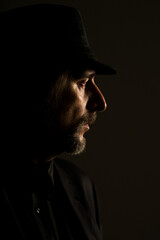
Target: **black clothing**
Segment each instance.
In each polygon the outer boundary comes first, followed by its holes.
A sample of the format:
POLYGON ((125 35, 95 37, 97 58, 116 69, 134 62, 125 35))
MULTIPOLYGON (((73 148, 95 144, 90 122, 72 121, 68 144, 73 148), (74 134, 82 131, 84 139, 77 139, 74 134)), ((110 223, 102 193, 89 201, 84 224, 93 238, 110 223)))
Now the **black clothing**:
POLYGON ((10 178, 10 184, 7 183, 2 189, 0 211, 1 225, 1 229, 4 235, 1 235, 1 239, 10 239, 10 238, 18 240, 67 240, 102 240, 101 228, 99 220, 96 195, 94 186, 90 179, 78 168, 69 162, 61 159, 55 159, 47 168, 43 167, 36 170, 32 173, 28 173, 28 179, 25 178, 24 182, 20 180, 16 182, 10 178))

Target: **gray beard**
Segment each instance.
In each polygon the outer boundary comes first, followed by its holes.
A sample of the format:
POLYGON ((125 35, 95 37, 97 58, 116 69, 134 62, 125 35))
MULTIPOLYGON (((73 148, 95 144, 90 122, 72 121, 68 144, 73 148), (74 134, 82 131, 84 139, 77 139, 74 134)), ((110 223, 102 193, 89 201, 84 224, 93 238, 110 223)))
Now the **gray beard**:
POLYGON ((86 146, 86 138, 85 140, 84 136, 82 140, 80 140, 78 132, 79 132, 79 128, 81 128, 84 124, 89 123, 91 124, 95 122, 96 118, 96 112, 95 114, 91 114, 87 113, 74 125, 76 126, 72 126, 72 130, 70 129, 65 135, 63 139, 64 140, 62 145, 63 145, 64 152, 70 155, 77 155, 81 153, 85 150, 86 146))
POLYGON ((78 123, 75 124, 75 126, 72 131, 67 134, 65 140, 65 153, 72 155, 77 155, 81 153, 85 150, 86 146, 86 140, 83 136, 83 140, 80 140, 77 134, 79 132, 79 128, 84 125, 84 124, 89 123, 91 124, 95 122, 96 118, 96 113, 87 113, 80 119, 78 123))
POLYGON ((70 134, 66 140, 65 147, 65 153, 69 154, 70 155, 77 155, 81 153, 85 150, 86 144, 86 140, 87 139, 83 138, 83 141, 79 141, 81 140, 76 136, 76 132, 75 134, 70 134))
MULTIPOLYGON (((46 132, 44 129, 44 134, 41 133, 41 136, 38 138, 43 141, 41 142, 40 140, 39 145, 39 151, 46 156, 46 155, 51 156, 56 156, 60 155, 64 153, 71 155, 77 155, 81 153, 85 150, 86 146, 86 140, 84 137, 82 138, 78 135, 82 131, 78 128, 81 128, 84 124, 88 123, 90 124, 94 123, 94 122, 96 118, 96 114, 88 114, 90 113, 86 114, 77 122, 68 129, 68 131, 64 132, 60 130, 62 128, 58 127, 55 132, 50 130, 50 128, 48 128, 46 132)), ((58 126, 58 122, 57 125, 58 126)))

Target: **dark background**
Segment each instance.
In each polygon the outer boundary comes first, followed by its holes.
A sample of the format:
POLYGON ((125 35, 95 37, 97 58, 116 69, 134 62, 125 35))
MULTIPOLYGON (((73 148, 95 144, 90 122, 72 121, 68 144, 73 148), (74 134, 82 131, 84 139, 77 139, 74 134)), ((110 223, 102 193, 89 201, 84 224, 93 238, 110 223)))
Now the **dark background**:
POLYGON ((108 104, 108 108, 106 112, 100 113, 96 123, 87 134, 87 151, 78 157, 68 158, 83 169, 95 182, 98 190, 102 222, 103 223, 104 239, 115 240, 138 240, 149 239, 160 240, 160 160, 159 149, 160 145, 159 136, 159 106, 160 76, 159 78, 160 64, 160 0, 114 0, 110 1, 96 0, 82 0, 32 1, 23 1, 5 0, 0 3, 1 10, 30 3, 58 3, 73 6, 81 10, 87 31, 90 44, 99 59, 115 67, 119 73, 115 76, 97 76, 97 82, 105 97, 108 104))

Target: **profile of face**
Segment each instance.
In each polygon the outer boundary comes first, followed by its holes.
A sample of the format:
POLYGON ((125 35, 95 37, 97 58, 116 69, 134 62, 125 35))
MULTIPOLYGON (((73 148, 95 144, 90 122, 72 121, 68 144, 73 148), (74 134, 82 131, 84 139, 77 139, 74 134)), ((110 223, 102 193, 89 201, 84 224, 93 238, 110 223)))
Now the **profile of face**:
POLYGON ((51 148, 59 153, 66 152, 70 154, 78 154, 82 152, 85 148, 86 144, 86 140, 84 134, 90 129, 90 125, 94 123, 96 119, 96 112, 105 110, 107 106, 104 98, 101 92, 97 86, 95 82, 95 71, 91 70, 86 70, 78 74, 74 74, 70 77, 64 74, 64 76, 59 80, 54 88, 49 101, 49 108, 47 116, 50 116, 49 122, 48 127, 49 125, 48 132, 47 130, 49 136, 47 137, 50 143, 51 148), (58 91, 58 97, 56 111, 55 108, 55 95, 58 91), (51 144, 53 140, 53 146, 51 144))

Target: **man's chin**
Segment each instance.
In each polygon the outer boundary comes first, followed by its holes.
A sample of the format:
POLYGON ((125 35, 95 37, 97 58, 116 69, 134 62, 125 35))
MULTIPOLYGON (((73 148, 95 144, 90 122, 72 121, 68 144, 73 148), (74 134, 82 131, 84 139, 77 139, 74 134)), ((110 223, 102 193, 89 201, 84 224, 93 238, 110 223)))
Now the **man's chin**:
POLYGON ((72 155, 77 155, 83 152, 84 152, 86 145, 86 139, 82 136, 70 136, 67 141, 66 148, 66 153, 72 155))

